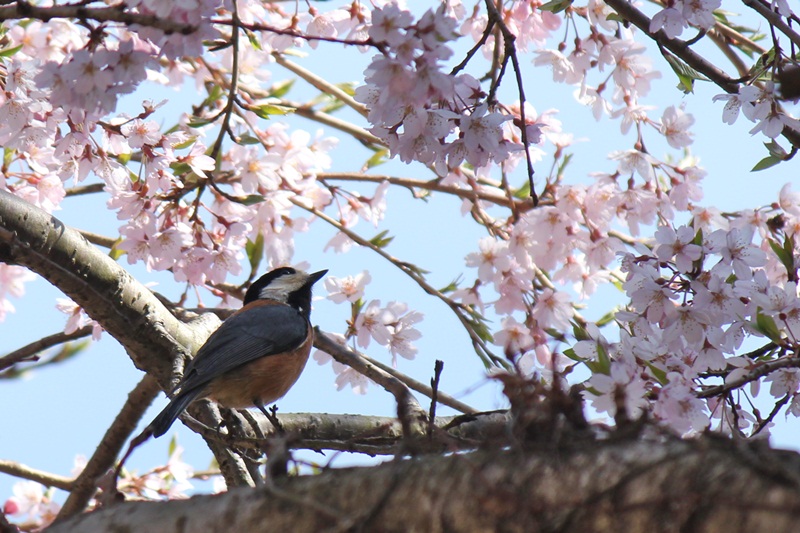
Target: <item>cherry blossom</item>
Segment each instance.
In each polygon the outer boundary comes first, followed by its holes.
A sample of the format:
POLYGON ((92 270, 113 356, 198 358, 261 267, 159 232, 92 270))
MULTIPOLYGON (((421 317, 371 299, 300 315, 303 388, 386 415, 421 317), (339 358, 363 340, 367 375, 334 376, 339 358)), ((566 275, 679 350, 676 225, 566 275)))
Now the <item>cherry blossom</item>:
POLYGON ((355 302, 363 298, 366 285, 371 282, 371 275, 366 270, 355 276, 348 276, 344 278, 337 278, 333 276, 326 276, 324 284, 329 293, 327 298, 336 303, 341 303, 345 301, 355 302))

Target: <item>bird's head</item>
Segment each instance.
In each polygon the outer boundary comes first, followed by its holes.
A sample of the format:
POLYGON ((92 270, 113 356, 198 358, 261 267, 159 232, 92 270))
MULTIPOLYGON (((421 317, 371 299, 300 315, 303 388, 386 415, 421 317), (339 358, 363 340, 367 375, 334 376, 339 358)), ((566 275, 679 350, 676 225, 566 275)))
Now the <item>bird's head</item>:
POLYGON ((251 302, 261 299, 267 299, 290 305, 306 316, 310 313, 310 307, 312 286, 326 274, 327 269, 310 274, 290 267, 280 267, 263 275, 250 286, 246 292, 243 304, 246 305, 251 302))

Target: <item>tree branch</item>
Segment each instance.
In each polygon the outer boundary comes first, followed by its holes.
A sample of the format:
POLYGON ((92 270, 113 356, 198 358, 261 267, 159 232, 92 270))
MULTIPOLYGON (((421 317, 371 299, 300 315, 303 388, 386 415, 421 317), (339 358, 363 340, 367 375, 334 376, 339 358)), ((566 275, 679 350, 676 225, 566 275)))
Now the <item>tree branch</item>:
POLYGON ((274 480, 275 489, 287 498, 277 497, 273 491, 243 489, 167 502, 134 502, 104 509, 52 526, 50 532, 160 531, 167 532, 234 531, 245 533, 263 530, 265 522, 274 531, 313 532, 325 530, 337 523, 331 515, 349 517, 353 530, 397 531, 624 531, 628 533, 664 533, 678 531, 723 531, 730 533, 761 531, 784 533, 795 532, 800 513, 800 457, 795 453, 747 447, 707 436, 694 441, 653 435, 634 439, 623 438, 546 450, 496 450, 394 461, 370 468, 331 469, 314 476, 294 476, 274 480))
POLYGON ((198 27, 170 19, 162 19, 152 15, 145 15, 125 10, 125 4, 122 3, 100 8, 90 8, 80 4, 64 5, 57 5, 46 7, 40 7, 23 0, 18 0, 13 4, 0 7, 0 21, 23 19, 34 19, 46 22, 53 19, 66 18, 81 20, 92 20, 100 22, 116 22, 126 25, 139 25, 159 29, 168 34, 178 33, 187 35, 196 31, 198 27))
POLYGON ((125 403, 113 422, 104 435, 93 455, 88 461, 84 469, 72 483, 71 492, 58 514, 57 520, 62 520, 83 511, 98 488, 98 479, 109 472, 127 440, 135 429, 140 419, 160 391, 157 380, 146 374, 143 378, 129 394, 125 403))
POLYGON ((20 362, 30 360, 34 361, 38 359, 37 354, 56 345, 88 336, 92 333, 93 326, 85 326, 69 334, 62 332, 47 336, 20 348, 0 358, 0 371, 10 367, 20 362))
POLYGON ((66 477, 35 469, 13 461, 5 460, 0 460, 0 472, 20 478, 35 481, 44 485, 58 488, 67 491, 71 490, 73 479, 66 477))

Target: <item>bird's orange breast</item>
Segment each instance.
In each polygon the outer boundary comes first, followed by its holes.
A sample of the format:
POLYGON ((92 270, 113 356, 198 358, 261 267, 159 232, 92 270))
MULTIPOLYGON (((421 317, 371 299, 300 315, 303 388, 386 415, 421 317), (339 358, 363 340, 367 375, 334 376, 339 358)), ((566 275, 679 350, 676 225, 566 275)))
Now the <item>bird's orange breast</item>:
POLYGON ((308 334, 304 342, 292 351, 265 356, 241 367, 230 371, 215 379, 210 383, 205 396, 229 408, 242 408, 269 404, 284 396, 297 380, 305 367, 313 342, 313 331, 308 324, 308 334))

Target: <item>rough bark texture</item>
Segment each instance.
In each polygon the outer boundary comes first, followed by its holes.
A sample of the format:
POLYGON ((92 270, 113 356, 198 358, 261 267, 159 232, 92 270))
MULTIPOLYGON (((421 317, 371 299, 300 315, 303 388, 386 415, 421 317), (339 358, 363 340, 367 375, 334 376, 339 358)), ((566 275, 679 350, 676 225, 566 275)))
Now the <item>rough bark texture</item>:
POLYGON ((377 467, 333 470, 317 475, 278 480, 273 488, 237 488, 225 494, 198 496, 184 501, 127 503, 98 511, 52 527, 51 532, 158 531, 162 532, 255 531, 315 532, 324 530, 468 532, 491 531, 548 532, 721 532, 796 532, 800 521, 800 456, 794 453, 771 450, 760 444, 739 444, 709 436, 692 442, 655 435, 594 443, 573 449, 483 451, 447 456, 427 456, 390 462, 377 467))

